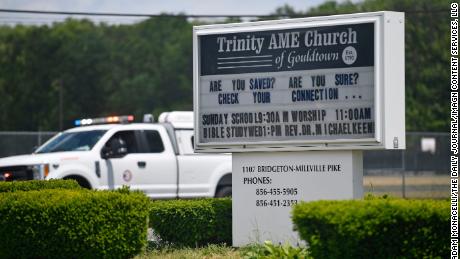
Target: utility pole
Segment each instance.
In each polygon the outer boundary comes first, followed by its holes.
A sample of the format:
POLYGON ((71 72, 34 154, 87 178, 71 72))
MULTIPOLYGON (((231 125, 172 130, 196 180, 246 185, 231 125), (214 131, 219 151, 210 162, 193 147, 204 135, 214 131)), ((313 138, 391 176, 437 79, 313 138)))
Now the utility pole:
POLYGON ((61 78, 59 81, 59 130, 62 131, 63 129, 63 81, 61 78))
POLYGON ((405 200, 406 196, 406 168, 405 151, 407 150, 401 150, 402 156, 402 196, 405 200))

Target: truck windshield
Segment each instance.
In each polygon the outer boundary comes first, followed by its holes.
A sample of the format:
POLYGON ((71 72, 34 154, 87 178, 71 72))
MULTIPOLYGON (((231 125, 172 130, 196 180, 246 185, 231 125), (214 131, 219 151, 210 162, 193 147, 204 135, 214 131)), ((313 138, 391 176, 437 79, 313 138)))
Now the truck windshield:
POLYGON ((98 141, 106 132, 106 130, 90 130, 92 131, 66 132, 65 132, 56 137, 49 142, 39 148, 35 153, 65 152, 68 151, 87 151, 91 150, 98 141))

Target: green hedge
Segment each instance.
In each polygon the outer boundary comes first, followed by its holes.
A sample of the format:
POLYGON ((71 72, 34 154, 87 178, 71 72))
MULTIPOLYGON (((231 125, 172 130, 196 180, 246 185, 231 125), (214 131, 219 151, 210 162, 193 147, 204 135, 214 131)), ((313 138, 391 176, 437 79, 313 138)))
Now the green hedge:
POLYGON ((131 257, 139 253, 147 242, 147 227, 149 200, 145 195, 138 193, 128 193, 125 189, 117 192, 80 190, 43 190, 39 191, 17 192, 0 193, 0 258, 126 258, 131 257))
POLYGON ((81 189, 77 181, 71 180, 51 179, 53 180, 40 180, 20 181, 4 182, 0 182, 0 193, 6 192, 25 191, 39 190, 48 189, 81 189))
POLYGON ((208 244, 215 244, 224 243, 231 244, 232 238, 232 206, 231 199, 227 198, 219 199, 178 200, 157 201, 153 201, 151 206, 150 217, 150 225, 162 240, 178 246, 191 246, 189 247, 202 246, 208 244))
POLYGON ((387 199, 372 199, 370 200, 335 201, 321 201, 298 204, 293 211, 293 220, 295 229, 299 231, 301 238, 308 242, 312 256, 316 258, 448 258, 450 250, 449 234, 450 224, 449 201, 415 200, 387 199))

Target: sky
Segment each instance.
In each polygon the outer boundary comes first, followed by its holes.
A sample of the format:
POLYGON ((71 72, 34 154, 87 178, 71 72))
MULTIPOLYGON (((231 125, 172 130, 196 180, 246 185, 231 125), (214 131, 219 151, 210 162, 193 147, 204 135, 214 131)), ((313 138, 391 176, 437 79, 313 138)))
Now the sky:
MULTIPOLYGON (((219 14, 236 15, 264 15, 272 13, 279 7, 288 4, 297 11, 305 11, 311 7, 316 6, 326 1, 324 0, 77 0, 0 0, 0 9, 38 10, 43 11, 89 12, 131 13, 148 14, 173 13, 174 14, 183 13, 191 15, 215 15, 219 14)), ((34 14, 8 13, 0 12, 0 24, 9 24, 22 23, 27 24, 48 23, 65 19, 65 16, 34 14)), ((99 17, 94 19, 111 23, 127 23, 140 19, 138 18, 116 17, 99 17)))

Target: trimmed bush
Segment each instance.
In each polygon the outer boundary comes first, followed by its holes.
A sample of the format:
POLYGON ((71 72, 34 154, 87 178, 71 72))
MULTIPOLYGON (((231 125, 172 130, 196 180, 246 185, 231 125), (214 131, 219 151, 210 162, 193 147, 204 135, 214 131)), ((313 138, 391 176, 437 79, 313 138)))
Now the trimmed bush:
POLYGON ((0 193, 6 192, 25 191, 39 190, 48 189, 81 189, 77 181, 71 180, 51 179, 53 180, 40 180, 20 181, 4 182, 0 182, 0 193))
POLYGON ((140 193, 129 193, 124 190, 112 192, 106 191, 72 190, 43 190, 37 191, 0 193, 0 258, 125 258, 132 257, 142 250, 147 241, 147 227, 149 200, 146 196, 140 193))
POLYGON ((224 243, 231 244, 232 238, 232 206, 231 199, 227 198, 221 198, 219 199, 178 200, 156 201, 152 202, 150 214, 150 225, 162 240, 178 246, 191 246, 189 247, 202 246, 208 244, 217 244, 224 243))
POLYGON ((295 229, 299 231, 301 238, 308 242, 312 256, 316 258, 448 258, 450 250, 449 232, 450 226, 450 212, 449 201, 389 199, 373 199, 369 200, 331 201, 320 201, 300 204, 295 206, 293 212, 293 220, 295 229))

